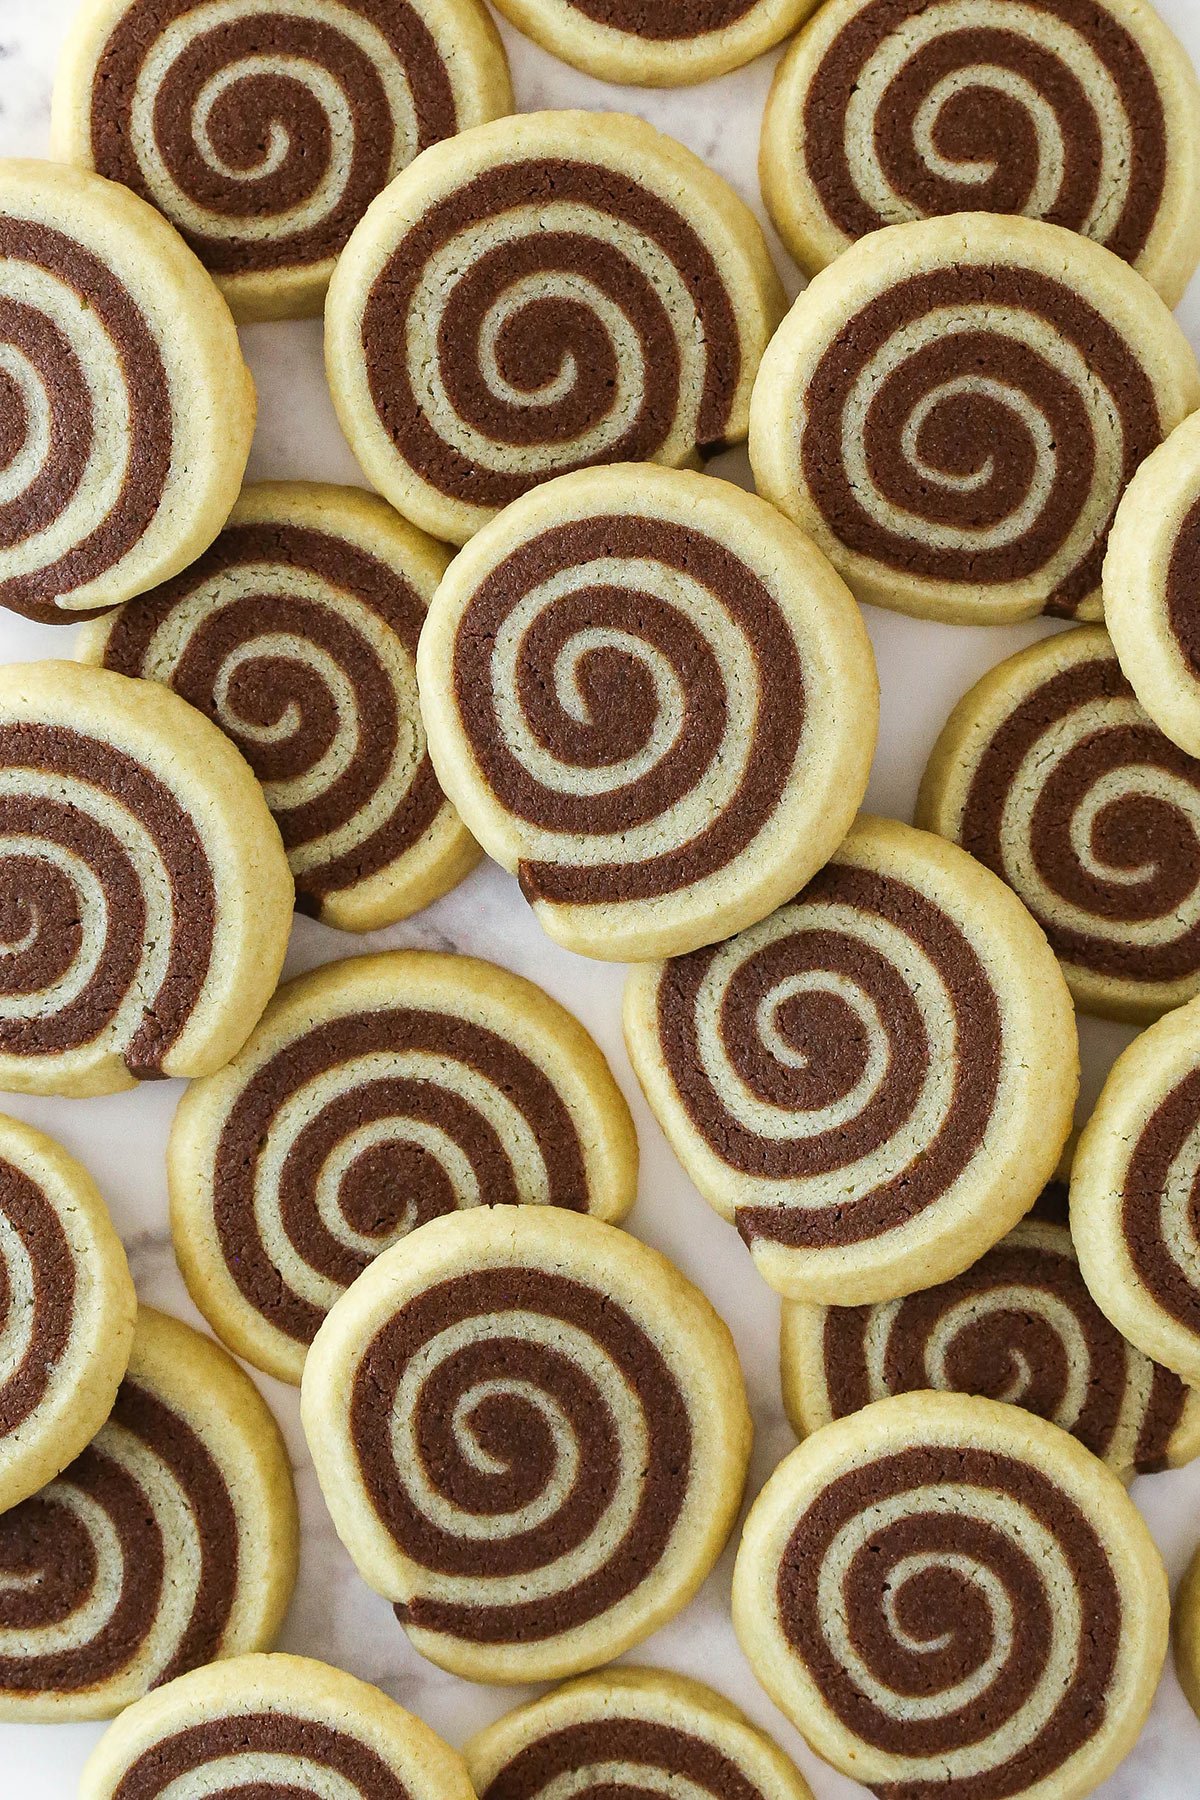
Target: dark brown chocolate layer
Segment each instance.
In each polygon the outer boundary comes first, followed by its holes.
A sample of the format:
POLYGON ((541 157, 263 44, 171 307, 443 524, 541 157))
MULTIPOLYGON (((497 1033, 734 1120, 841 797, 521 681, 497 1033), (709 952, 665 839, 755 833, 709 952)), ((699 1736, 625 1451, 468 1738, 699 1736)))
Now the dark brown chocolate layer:
POLYGON ((621 1716, 616 1705, 604 1715, 550 1732, 527 1745, 496 1775, 479 1800, 541 1800, 558 1781, 577 1776, 598 1765, 604 1765, 606 1778, 570 1790, 582 1800, 661 1800, 663 1779, 680 1778, 713 1800, 764 1800, 761 1788, 715 1745, 692 1733, 656 1722, 621 1716), (607 1764, 630 1764, 630 1779, 609 1780, 607 1764), (658 1780, 650 1787, 640 1778, 642 1771, 653 1771, 658 1780))
POLYGON ((1168 567, 1166 586, 1166 602, 1169 623, 1181 653, 1193 675, 1200 678, 1200 499, 1189 509, 1173 545, 1168 567))
POLYGON ((218 1716, 156 1741, 131 1764, 114 1789, 113 1800, 155 1800, 177 1780, 223 1758, 257 1754, 294 1759, 296 1766, 285 1781, 237 1781, 236 1785, 204 1788, 209 1800, 304 1800, 321 1792, 315 1782, 327 1770, 337 1775, 365 1800, 411 1800, 410 1790, 378 1753, 348 1731, 283 1711, 266 1710, 218 1716))
MULTIPOLYGON (((0 1219, 28 1258, 32 1290, 29 1302, 28 1343, 18 1363, 6 1370, 0 1384, 0 1440, 15 1431, 37 1408, 57 1374, 74 1325, 76 1278, 74 1256, 56 1209, 36 1182, 12 1163, 0 1157, 0 1219)), ((23 1303, 24 1296, 13 1292, 7 1257, 0 1255, 0 1334, 4 1330, 14 1306, 23 1303)))
POLYGON ((670 4, 655 4, 653 0, 568 0, 575 9, 597 24, 654 42, 679 42, 730 28, 752 11, 759 0, 670 0, 670 4))
MULTIPOLYGON (((1153 1300, 1186 1329, 1200 1334, 1200 1293, 1169 1248, 1164 1211, 1171 1169, 1200 1120, 1200 1071, 1193 1071, 1178 1082, 1154 1110, 1132 1150, 1125 1173, 1121 1197, 1121 1226, 1134 1267, 1153 1300)), ((1200 1172, 1192 1178, 1183 1212, 1182 1227, 1193 1242, 1200 1240, 1200 1172)))

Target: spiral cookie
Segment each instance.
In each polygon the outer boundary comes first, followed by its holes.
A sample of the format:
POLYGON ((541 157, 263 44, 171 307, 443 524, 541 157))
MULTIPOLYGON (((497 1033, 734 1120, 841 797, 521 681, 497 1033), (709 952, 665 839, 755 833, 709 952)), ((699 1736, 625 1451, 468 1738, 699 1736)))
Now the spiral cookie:
POLYGON ((269 1646, 282 1622, 295 1577, 298 1523, 287 1453, 271 1415, 248 1379, 218 1346, 178 1321, 144 1307, 139 1313, 129 1368, 110 1418, 92 1443, 55 1482, 0 1517, 0 1719, 62 1720, 109 1717, 156 1685, 214 1659, 269 1646))
POLYGON ((0 669, 0 1089, 85 1095, 117 1091, 140 1079, 204 1074, 224 1065, 245 1039, 274 989, 286 948, 292 912, 292 884, 279 836, 250 768, 222 734, 174 693, 108 672, 51 662, 0 669))
POLYGON ((431 607, 417 661, 430 750, 443 785, 476 837, 499 863, 516 872, 548 935, 572 950, 602 958, 635 959, 690 950, 760 919, 816 871, 846 835, 865 791, 877 732, 878 694, 873 655, 858 611, 845 587, 807 539, 766 504, 723 482, 688 472, 635 465, 562 477, 513 504, 455 560, 431 607))
POLYGON ((812 282, 773 339, 755 386, 749 448, 759 491, 812 533, 861 600, 919 616, 972 623, 1002 623, 1045 612, 1096 616, 1105 544, 1120 496, 1139 465, 1200 402, 1197 360, 1167 308, 1128 265, 1091 241, 1040 222, 972 214, 888 228, 852 248, 812 282))
POLYGON ((185 1675, 130 1707, 106 1732, 82 1772, 78 1800, 183 1800, 184 1795, 219 1800, 475 1800, 463 1761, 424 1724, 373 1687, 329 1666, 300 1656, 246 1655, 185 1675))
POLYGON ((298 1382, 309 1345, 330 1308, 375 1256, 417 1226, 460 1207, 516 1203, 553 1205, 615 1221, 626 1214, 637 1192, 637 1143, 630 1114, 599 1049, 575 1019, 532 984, 490 964, 455 955, 396 952, 330 965, 283 987, 241 1054, 222 1072, 189 1088, 176 1116, 167 1157, 176 1254, 195 1302, 235 1352, 283 1380, 298 1382))
POLYGON ((478 0, 207 0, 83 0, 59 67, 52 112, 53 154, 119 181, 162 211, 213 274, 239 318, 246 320, 319 314, 334 262, 373 198, 421 151, 440 140, 511 110, 512 96, 506 59, 495 30, 478 0))
POLYGON ((1022 1406, 1066 1429, 1123 1476, 1183 1465, 1200 1453, 1200 1394, 1130 1345, 1100 1312, 1083 1281, 1066 1221, 1066 1188, 1054 1183, 1034 1213, 960 1277, 919 1294, 874 1306, 823 1308, 796 1301, 784 1306, 781 1361, 785 1405, 798 1435, 804 1436, 887 1395, 930 1389, 971 1393, 1022 1406))
POLYGON ((374 930, 411 914, 451 888, 479 858, 477 848, 441 792, 428 757, 416 690, 415 654, 426 605, 445 570, 447 555, 373 497, 358 490, 295 482, 247 488, 225 530, 201 561, 175 580, 84 629, 78 654, 119 672, 165 683, 224 729, 257 773, 283 837, 302 908, 345 930, 374 930))
POLYGON ((255 423, 254 389, 228 309, 193 255, 153 210, 123 188, 90 174, 33 161, 0 162, 0 605, 48 624, 117 604, 178 572, 213 540, 238 496, 255 423))
POLYGON ((749 62, 790 34, 811 11, 818 0, 677 0, 649 5, 632 0, 500 0, 499 10, 529 36, 559 58, 603 80, 652 86, 677 86, 704 81, 749 62))
POLYGON ((825 1428, 785 1460, 758 1499, 747 1522, 734 1578, 734 1625, 759 1679, 820 1755, 888 1800, 1008 1800, 1080 1800, 1091 1793, 1132 1747, 1149 1710, 1167 1648, 1168 1600, 1165 1572, 1149 1532, 1115 1475, 1066 1433, 1032 1415, 978 1397, 921 1393, 889 1399, 825 1428))
POLYGON ((553 1800, 564 1794, 603 1795, 605 1800, 647 1800, 650 1795, 686 1796, 688 1800, 813 1800, 808 1784, 787 1757, 724 1698, 699 1683, 664 1671, 623 1667, 566 1686, 510 1714, 474 1738, 464 1753, 480 1800, 553 1800))
POLYGON ((759 224, 730 188, 684 148, 633 117, 568 111, 531 114, 481 126, 426 151, 371 207, 338 263, 326 310, 326 360, 331 391, 343 430, 368 479, 397 509, 438 538, 461 544, 501 508, 546 478, 583 466, 646 460, 677 466, 745 437, 755 370, 785 303, 759 224))
POLYGON ((1192 417, 1182 425, 1141 467, 1121 502, 1110 537, 1104 569, 1104 616, 1121 668, 1147 713, 1172 742, 1193 757, 1200 757, 1200 418, 1192 417))
POLYGON ((787 247, 814 274, 858 239, 887 225, 965 211, 1025 214, 1085 234, 1136 267, 1174 307, 1200 259, 1200 220, 1194 202, 1194 175, 1200 155, 1200 91, 1188 55, 1146 0, 830 0, 793 44, 777 75, 765 115, 760 164, 764 196, 787 247))
POLYGON ((130 1357, 136 1303, 125 1255, 99 1193, 87 1172, 54 1141, 19 1121, 0 1115, 0 1513, 35 1493, 83 1451, 107 1419, 130 1357))
POLYGON ((957 1275, 1008 1231, 1031 1206, 1054 1171, 1071 1127, 1079 1051, 1069 995, 1042 933, 1002 884, 949 844, 889 820, 862 818, 829 865, 787 906, 724 945, 632 971, 626 988, 625 1026, 630 1055, 647 1099, 689 1175, 710 1204, 737 1224, 767 1282, 791 1297, 838 1305, 892 1299, 957 1275))
POLYGON ((917 822, 956 841, 1008 882, 1044 928, 1059 958, 1077 1003, 1087 1012, 1135 1020, 1149 1019, 1188 1000, 1200 989, 1200 766, 1164 737, 1139 707, 1103 630, 1091 626, 1043 640, 994 668, 959 702, 939 738, 922 782, 917 822))
POLYGON ((752 1428, 732 1337, 707 1301, 661 1256, 615 1228, 562 1210, 498 1208, 469 1211, 435 1220, 380 1257, 335 1306, 315 1339, 304 1373, 301 1411, 318 1478, 338 1532, 368 1583, 390 1599, 416 1650, 456 1674, 493 1683, 544 1681, 596 1667, 639 1642, 682 1608, 711 1570, 735 1520, 746 1472, 752 1428))

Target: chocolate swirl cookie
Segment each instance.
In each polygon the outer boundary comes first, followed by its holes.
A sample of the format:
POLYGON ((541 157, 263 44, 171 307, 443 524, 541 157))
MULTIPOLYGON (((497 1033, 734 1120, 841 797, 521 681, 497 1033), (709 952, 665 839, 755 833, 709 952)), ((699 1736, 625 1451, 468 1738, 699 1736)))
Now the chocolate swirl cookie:
POLYGON ((205 1074, 224 1065, 244 1041, 277 983, 291 924, 292 884, 280 839, 251 770, 224 736, 185 701, 157 686, 69 663, 48 662, 0 669, 0 1086, 14 1091, 84 1095, 117 1091, 142 1079, 205 1074))
POLYGON ((1168 1595, 1165 1572, 1148 1530, 1116 1476, 1064 1431, 1034 1416, 978 1397, 928 1392, 888 1399, 825 1428, 783 1462, 748 1518, 734 1576, 734 1625, 761 1683, 821 1756, 889 1800, 1081 1800, 1092 1793, 1132 1747, 1149 1710, 1167 1649, 1168 1595))
POLYGON ((725 944, 630 972, 624 1021, 630 1055, 647 1099, 687 1172, 712 1207, 737 1225, 765 1279, 786 1295, 830 1305, 890 1300, 957 1275, 1016 1224, 1051 1177, 1071 1127, 1079 1051, 1069 995, 1042 933, 1004 885, 951 845, 895 822, 863 817, 827 867, 787 906, 725 944))
POLYGON ((0 1516, 0 1720, 59 1720, 110 1717, 152 1688, 207 1661, 269 1646, 283 1620, 295 1578, 298 1520, 287 1453, 271 1415, 248 1379, 219 1347, 179 1321, 145 1308, 139 1311, 131 1358, 110 1418, 87 1449, 49 1487, 0 1516))
POLYGON ((603 80, 659 87, 685 85, 703 81, 748 63, 788 35, 811 11, 818 0, 655 0, 650 5, 641 0, 500 0, 499 10, 530 37, 563 60, 603 80))
POLYGON ((1083 1281, 1066 1218, 1066 1187, 1057 1183, 1048 1188, 1033 1213, 961 1276, 918 1294, 869 1307, 817 1306, 795 1301, 784 1306, 781 1361, 785 1406, 801 1438, 888 1395, 931 1389, 976 1394, 1023 1407, 1069 1431, 1122 1476, 1180 1466, 1200 1453, 1200 1394, 1135 1348, 1104 1318, 1083 1281))
POLYGON ((175 574, 207 546, 225 521, 241 485, 254 427, 254 390, 228 309, 195 257, 154 211, 124 188, 89 174, 43 162, 0 162, 0 606, 50 624, 115 605, 175 574))
POLYGON ((1146 1021, 1188 1000, 1200 990, 1200 765, 1164 737, 1139 706, 1103 630, 1091 626, 1045 639, 997 666, 961 699, 940 735, 921 785, 917 822, 956 841, 1010 884, 1046 931, 1079 1007, 1104 1016, 1146 1021))
POLYGON ((20 1121, 0 1115, 0 1513, 30 1496, 59 1473, 90 1442, 109 1415, 131 1353, 136 1303, 125 1254, 97 1188, 85 1169, 52 1140, 20 1121))
POLYGON ((637 1182, 637 1143, 630 1114, 599 1049, 577 1021, 539 989, 502 969, 467 957, 400 951, 326 966, 283 987, 241 1053, 223 1071, 189 1088, 176 1116, 167 1156, 176 1254, 195 1303, 233 1350, 278 1378, 298 1383, 309 1345, 331 1306, 380 1252, 425 1222, 457 1209, 484 1205, 547 1204, 617 1222, 633 1204, 637 1182))
POLYGON ((807 539, 764 503, 725 483, 689 472, 637 465, 562 477, 513 504, 457 558, 434 599, 418 656, 418 676, 432 756, 444 786, 473 832, 497 861, 516 873, 549 936, 581 954, 630 960, 691 950, 761 918, 819 869, 849 829, 866 788, 877 728, 878 696, 873 654, 858 611, 845 587, 807 539))
POLYGON ((558 1795, 603 1796, 605 1800, 649 1800, 650 1795, 686 1796, 686 1800, 813 1800, 808 1784, 787 1757, 725 1698, 699 1683, 664 1671, 623 1667, 569 1684, 506 1716, 473 1738, 464 1753, 480 1800, 557 1800, 558 1795))
POLYGON ((966 211, 1024 214, 1085 234, 1136 267, 1174 307, 1200 259, 1200 217, 1194 203, 1194 173, 1200 154, 1200 90, 1187 53, 1145 0, 830 0, 792 45, 777 74, 764 121, 760 166, 764 197, 787 246, 810 274, 824 267, 856 240, 887 225, 966 211))
POLYGON ((476 128, 429 150, 373 204, 339 262, 326 310, 326 361, 332 395, 343 430, 369 481, 400 511, 440 539, 461 544, 500 509, 540 482, 579 467, 643 460, 679 466, 745 437, 754 372, 785 303, 761 229, 747 207, 689 151, 634 117, 570 111, 534 113, 476 128))
POLYGON ((222 535, 200 561, 175 580, 85 628, 77 651, 82 660, 166 684, 223 729, 256 771, 284 840, 300 907, 347 931, 373 930, 407 916, 445 893, 475 865, 479 851, 441 792, 427 753, 417 694, 415 656, 425 609, 449 560, 443 550, 397 517, 382 501, 354 489, 288 481, 247 488, 222 535))
POLYGON ((510 111, 512 100, 506 55, 479 0, 206 0, 85 0, 74 20, 57 76, 52 113, 53 154, 118 181, 158 208, 192 246, 242 320, 319 315, 335 260, 374 197, 427 146, 510 111))
POLYGON ((1189 1381, 1200 1383, 1200 1115, 1200 1000, 1160 1020, 1134 1042, 1115 1063, 1079 1144, 1071 1182, 1071 1221, 1083 1275, 1098 1305, 1129 1340, 1189 1381))
POLYGON ((211 1800, 476 1800, 463 1761, 424 1724, 373 1687, 333 1667, 301 1657, 275 1654, 240 1656, 183 1676, 128 1708, 98 1743, 81 1776, 78 1800, 183 1800, 184 1795, 211 1800))
POLYGON ((733 1339, 708 1302, 664 1258, 619 1230, 570 1212, 529 1207, 472 1210, 435 1220, 377 1259, 335 1306, 315 1339, 304 1370, 300 1410, 321 1488, 340 1536, 369 1584, 389 1599, 417 1651, 467 1679, 505 1683, 550 1680, 598 1666, 640 1641, 682 1609, 711 1570, 736 1518, 749 1456, 751 1424, 733 1339))
POLYGON ((756 379, 749 447, 759 492, 812 533, 861 600, 919 616, 972 623, 1004 623, 1044 612, 1096 618, 1106 540, 1121 494, 1144 459, 1200 404, 1200 379, 1194 354, 1166 306, 1128 265, 1088 239, 1041 222, 978 213, 889 228, 856 245, 812 282, 774 338, 756 379))

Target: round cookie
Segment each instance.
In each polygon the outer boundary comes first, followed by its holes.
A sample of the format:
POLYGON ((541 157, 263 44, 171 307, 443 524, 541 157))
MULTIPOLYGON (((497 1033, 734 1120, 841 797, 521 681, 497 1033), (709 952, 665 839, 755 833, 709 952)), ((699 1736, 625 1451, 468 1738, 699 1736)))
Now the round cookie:
POLYGON ((812 282, 777 333, 759 369, 751 412, 750 452, 758 490, 815 537, 861 601, 923 617, 979 624, 1011 622, 1042 612, 1098 617, 1105 543, 1121 494, 1140 464, 1200 402, 1197 359, 1167 307, 1129 266, 1092 241, 1042 222, 977 213, 891 227, 855 245, 812 282))
POLYGON ((35 1493, 83 1451, 107 1419, 128 1364, 137 1302, 125 1255, 100 1194, 87 1171, 57 1143, 19 1120, 0 1115, 0 1513, 35 1493))
POLYGON ((755 496, 702 475, 641 464, 566 475, 513 503, 457 557, 433 601, 418 655, 418 675, 431 755, 446 791, 491 857, 516 874, 548 935, 571 950, 603 958, 631 960, 692 950, 752 923, 795 892, 831 855, 849 828, 866 789, 878 722, 878 686, 869 638, 849 592, 811 542, 755 496))
POLYGON ((0 161, 0 606, 49 624, 115 605, 182 570, 214 539, 238 496, 255 424, 255 394, 228 308, 195 257, 152 208, 120 186, 81 171, 34 161, 0 161))
POLYGON ((664 1257, 611 1226, 564 1211, 496 1208, 457 1213, 431 1222, 377 1260, 334 1307, 315 1340, 304 1370, 300 1409, 317 1476, 339 1534, 367 1582, 391 1601, 415 1649, 455 1675, 491 1683, 548 1681, 596 1667, 641 1641, 681 1610, 711 1571, 737 1518, 753 1431, 731 1334, 708 1302, 664 1257))
POLYGON ((1200 1548, 1194 1555, 1175 1596, 1172 1612, 1174 1663, 1178 1679, 1193 1710, 1200 1718, 1200 1548))
POLYGON ((447 553, 362 490, 284 481, 246 488, 225 530, 196 565, 169 583, 84 628, 76 651, 82 660, 166 684, 223 728, 256 771, 285 842, 301 908, 346 931, 374 930, 408 916, 449 890, 478 860, 479 850, 443 796, 426 751, 416 686, 415 655, 426 606, 447 566, 447 553))
POLYGON ((438 1800, 475 1800, 463 1760, 417 1718, 375 1688, 333 1667, 301 1656, 245 1655, 182 1676, 128 1708, 101 1739, 82 1772, 78 1800, 164 1800, 183 1793, 220 1800, 438 1800))
POLYGON ((167 1156, 176 1255, 194 1301, 233 1351, 280 1379, 299 1383, 309 1345, 329 1310, 376 1255, 428 1220, 462 1207, 518 1203, 551 1205, 618 1222, 633 1204, 637 1184, 637 1141, 629 1111, 598 1047, 573 1017, 534 985, 493 965, 462 956, 401 950, 327 966, 282 987, 244 1049, 223 1071, 189 1088, 176 1115, 167 1156))
POLYGON ((1193 1199, 1200 1181, 1200 1000, 1160 1020, 1135 1040, 1115 1063, 1078 1145, 1071 1181, 1071 1223, 1083 1275, 1098 1305, 1131 1342, 1187 1380, 1200 1383, 1200 1243, 1197 1238, 1193 1199))
POLYGON ((0 1719, 54 1721, 109 1717, 163 1682, 209 1661, 269 1646, 282 1623, 295 1581, 299 1524, 287 1451, 266 1405, 240 1368, 211 1341, 174 1318, 143 1307, 138 1314, 131 1359, 110 1419, 66 1472, 35 1496, 0 1516, 0 1719))
POLYGON ((947 1800, 1084 1800, 1133 1746, 1148 1713, 1167 1649, 1168 1595, 1164 1568, 1147 1528, 1115 1475, 1065 1432, 1031 1414, 978 1397, 925 1392, 886 1399, 821 1431, 784 1461, 755 1503, 746 1524, 733 1582, 734 1621, 742 1646, 763 1686, 821 1756, 874 1791, 898 1797, 936 1792, 947 1800))
POLYGON ((954 1277, 1012 1228, 1051 1178, 1071 1128, 1078 1074, 1078 1043, 1070 998, 1043 935, 1007 888, 951 845, 894 821, 863 817, 827 867, 788 905, 724 945, 632 971, 625 992, 625 1031, 631 1059, 648 1101, 690 1178, 713 1207, 737 1225, 766 1281, 785 1295, 828 1304, 857 1304, 894 1298, 954 1277))
POLYGON ((224 1065, 244 1041, 276 985, 288 942, 294 892, 279 834, 250 768, 220 731, 177 696, 155 685, 71 663, 45 662, 0 668, 0 935, 6 952, 0 965, 0 1089, 89 1096, 132 1087, 138 1079, 206 1074, 224 1065))
POLYGON ((1124 1478, 1189 1462, 1200 1453, 1200 1393, 1133 1347, 1100 1312, 1084 1283, 1066 1220, 1067 1187, 1055 1182, 1045 1191, 1033 1213, 961 1276, 922 1293, 871 1306, 820 1306, 791 1301, 783 1307, 781 1370, 785 1408, 800 1438, 889 1395, 924 1390, 962 1391, 1021 1406, 1069 1431, 1124 1478))
POLYGON ((658 87, 670 87, 702 82, 744 65, 787 37, 812 10, 819 0, 663 0, 649 5, 632 0, 499 0, 499 10, 517 27, 558 58, 604 81, 658 87))
POLYGON ((679 466, 746 437, 754 372, 786 303, 758 221, 728 186, 689 151, 640 120, 622 115, 563 110, 525 115, 481 126, 426 151, 370 208, 337 266, 326 308, 326 365, 335 408, 348 441, 368 479, 397 509, 438 538, 462 544, 500 509, 543 480, 583 466, 644 460, 679 466))
POLYGON ((646 1800, 649 1794, 687 1795, 689 1800, 812 1800, 811 1788, 789 1759, 726 1699, 700 1683, 665 1671, 625 1667, 576 1681, 521 1708, 479 1733, 464 1751, 479 1800, 552 1800, 564 1793, 603 1794, 606 1800, 646 1800))
POLYGON ((507 62, 496 31, 479 0, 214 0, 86 0, 74 18, 59 68, 52 106, 52 154, 121 182, 163 212, 211 272, 242 321, 319 315, 336 259, 372 199, 427 146, 510 111, 513 102, 507 62))
POLYGON ((1200 757, 1200 415, 1193 415, 1142 465, 1123 498, 1111 531, 1104 569, 1104 619, 1123 672, 1151 720, 1190 757, 1200 757))
POLYGON ((861 237, 888 225, 966 211, 1021 214, 1084 233, 1135 267, 1174 307, 1200 259, 1200 217, 1194 203, 1194 175, 1200 155, 1200 90, 1188 54, 1145 0, 831 0, 791 45, 777 73, 764 118, 760 165, 763 195, 782 237, 801 267, 815 274, 861 237))
POLYGON ((1162 735, 1138 705, 1103 629, 1089 626, 1046 638, 996 666, 960 700, 939 736, 921 784, 916 822, 957 842, 1011 886, 1042 926, 1058 956, 1077 1004, 1085 1011, 1119 1019, 1146 1020, 1187 1001, 1200 990, 1200 766, 1162 735))

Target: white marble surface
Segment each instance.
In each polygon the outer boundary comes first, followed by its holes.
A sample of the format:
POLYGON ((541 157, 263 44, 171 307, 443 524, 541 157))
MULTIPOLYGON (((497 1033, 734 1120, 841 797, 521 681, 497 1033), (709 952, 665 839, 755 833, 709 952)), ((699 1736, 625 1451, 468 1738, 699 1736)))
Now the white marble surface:
MULTIPOLYGON (((673 1160, 637 1091, 619 1036, 620 971, 570 957, 541 937, 510 878, 488 865, 417 921, 362 941, 362 949, 411 944, 461 949, 495 959, 541 982, 581 1016, 603 1045, 635 1110, 642 1143, 642 1192, 630 1226, 673 1258, 712 1298, 737 1333, 759 1429, 750 1491, 754 1493, 793 1441, 781 1409, 776 1368, 777 1302, 754 1273, 736 1235, 705 1207, 673 1160)), ((282 1647, 328 1659, 377 1683, 457 1743, 520 1697, 462 1683, 426 1664, 410 1649, 386 1605, 363 1586, 333 1533, 318 1494, 301 1433, 294 1390, 261 1380, 289 1439, 305 1520, 302 1573, 282 1647)), ((197 1321, 171 1256, 162 1157, 178 1084, 165 1084, 115 1098, 85 1102, 5 1098, 4 1106, 55 1134, 90 1165, 103 1187, 125 1240, 141 1297, 197 1321)), ((927 751, 952 702, 982 671, 1047 628, 1038 625, 991 631, 928 625, 867 609, 883 684, 883 730, 868 803, 876 810, 907 819, 927 751)), ((755 168, 759 121, 774 58, 702 88, 659 93, 608 87, 564 67, 506 29, 519 106, 617 107, 640 113, 690 145, 759 207, 755 168)), ((338 432, 323 384, 317 325, 251 327, 243 337, 262 397, 251 475, 356 480, 356 467, 338 432)), ((690 1609, 635 1654, 699 1676, 725 1690, 786 1745, 808 1774, 819 1800, 849 1800, 865 1790, 831 1773, 803 1745, 759 1691, 737 1647, 728 1616, 731 1551, 690 1609)), ((52 69, 70 23, 74 0, 0 0, 0 156, 45 154, 52 69)), ((1200 1793, 1200 1729, 1168 1671, 1147 1730, 1127 1764, 1101 1790, 1104 1800, 1195 1800, 1200 1793)), ((100 1726, 0 1727, 0 1795, 6 1800, 65 1800, 100 1726)), ((1176 1578, 1200 1535, 1200 1470, 1141 1479, 1134 1490, 1176 1578)), ((68 654, 69 633, 0 617, 0 661, 68 654)), ((288 967, 293 973, 353 952, 358 942, 303 919, 297 921, 288 967)), ((1084 1022, 1085 1105, 1130 1034, 1120 1027, 1084 1022)), ((1161 9, 1200 63, 1200 0, 1158 0, 1161 9)), ((1184 302, 1182 321, 1200 348, 1200 282, 1184 302)), ((717 472, 747 480, 745 457, 733 453, 717 472)), ((795 291, 797 274, 776 244, 778 264, 795 291)))

